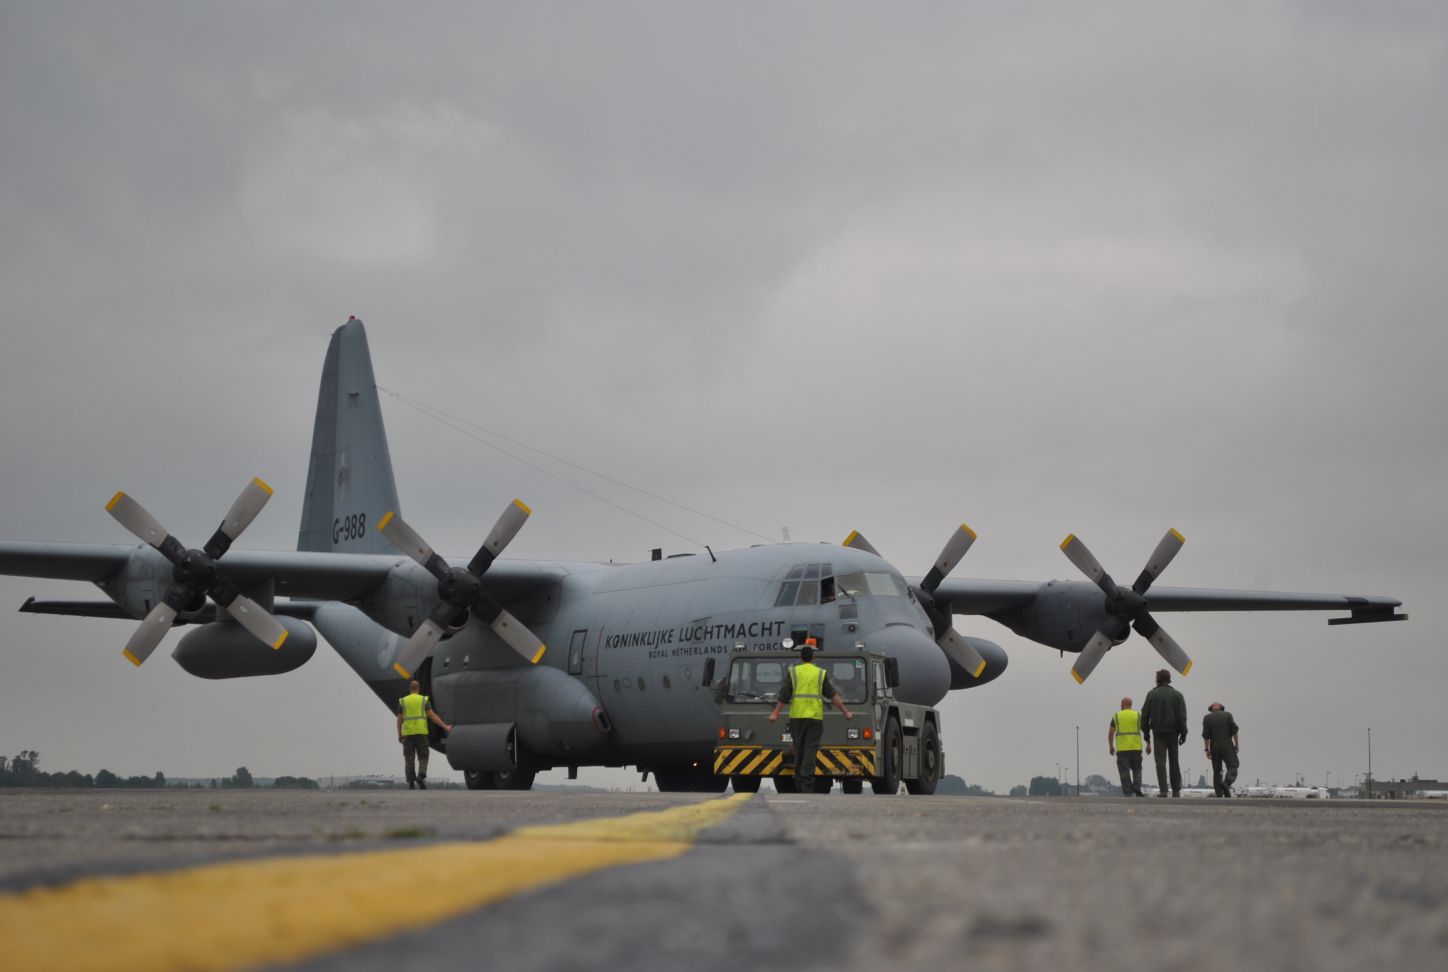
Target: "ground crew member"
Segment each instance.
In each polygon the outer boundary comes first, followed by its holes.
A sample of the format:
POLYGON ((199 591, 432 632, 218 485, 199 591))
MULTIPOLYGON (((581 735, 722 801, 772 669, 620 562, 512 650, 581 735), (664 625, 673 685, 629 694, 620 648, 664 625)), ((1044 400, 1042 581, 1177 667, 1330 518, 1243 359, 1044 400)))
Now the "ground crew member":
POLYGON ((829 698, 834 706, 850 721, 854 715, 846 708, 840 694, 830 682, 825 670, 812 663, 816 641, 809 637, 800 651, 800 663, 790 669, 790 677, 781 687, 776 705, 768 717, 770 722, 776 721, 785 702, 789 703, 789 726, 795 754, 795 775, 798 792, 812 793, 816 756, 822 734, 824 707, 824 699, 829 698))
POLYGON ((1212 761, 1214 790, 1217 797, 1231 798, 1231 787, 1238 775, 1239 729, 1232 716, 1221 703, 1213 702, 1203 720, 1204 753, 1212 761), (1226 770, 1225 777, 1222 770, 1225 764, 1226 770))
POLYGON ((1141 730, 1144 735, 1147 754, 1152 752, 1152 746, 1156 745, 1155 762, 1160 797, 1167 797, 1169 782, 1171 797, 1180 797, 1182 784, 1179 760, 1179 745, 1187 740, 1187 711, 1184 696, 1170 685, 1171 675, 1169 670, 1163 669, 1156 672, 1156 686, 1146 695, 1141 712, 1141 730), (1168 761, 1170 768, 1169 780, 1167 769, 1168 761))
POLYGON ((429 697, 421 694, 419 681, 413 680, 410 684, 410 694, 399 699, 397 719, 398 738, 404 749, 405 771, 409 789, 419 788, 426 789, 426 777, 429 752, 428 721, 433 722, 447 732, 451 732, 452 726, 444 722, 434 711, 429 697), (413 765, 416 760, 416 772, 413 765))
POLYGON ((1144 797, 1141 784, 1142 768, 1142 737, 1140 729, 1140 715, 1132 709, 1133 700, 1125 696, 1121 701, 1120 710, 1113 715, 1108 728, 1108 748, 1110 753, 1115 756, 1123 794, 1127 797, 1144 797))

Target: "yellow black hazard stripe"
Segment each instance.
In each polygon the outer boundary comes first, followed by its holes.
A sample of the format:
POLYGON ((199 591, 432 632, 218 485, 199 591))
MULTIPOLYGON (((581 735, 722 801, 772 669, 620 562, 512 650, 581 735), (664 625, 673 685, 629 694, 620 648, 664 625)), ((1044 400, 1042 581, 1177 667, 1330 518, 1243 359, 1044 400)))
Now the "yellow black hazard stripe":
MULTIPOLYGON (((739 746, 738 747, 717 747, 713 770, 716 775, 741 776, 761 776, 794 775, 793 763, 785 764, 787 749, 773 747, 739 746)), ((841 777, 876 777, 876 753, 872 747, 821 747, 816 754, 816 773, 841 777)))

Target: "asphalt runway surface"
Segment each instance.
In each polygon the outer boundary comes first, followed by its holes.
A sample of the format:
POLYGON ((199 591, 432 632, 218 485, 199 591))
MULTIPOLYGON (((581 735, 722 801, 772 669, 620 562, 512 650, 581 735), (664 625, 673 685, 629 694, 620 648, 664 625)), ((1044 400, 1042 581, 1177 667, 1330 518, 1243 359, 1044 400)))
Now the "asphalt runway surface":
POLYGON ((766 795, 716 798, 699 795, 433 791, 17 791, 0 791, 0 932, 17 967, 374 969, 476 967, 514 970, 814 968, 848 970, 888 967, 1240 969, 1357 969, 1399 965, 1440 968, 1448 951, 1448 805, 1433 802, 1057 799, 766 795))

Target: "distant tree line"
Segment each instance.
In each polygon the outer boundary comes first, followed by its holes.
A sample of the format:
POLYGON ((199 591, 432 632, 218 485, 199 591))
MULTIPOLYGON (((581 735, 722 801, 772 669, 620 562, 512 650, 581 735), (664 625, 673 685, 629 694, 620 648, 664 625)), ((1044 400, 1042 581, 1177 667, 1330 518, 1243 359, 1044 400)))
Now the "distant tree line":
MULTIPOLYGON (((171 785, 187 786, 189 784, 169 784, 160 770, 152 777, 138 776, 122 777, 107 769, 101 769, 93 776, 72 770, 64 772, 45 772, 40 769, 40 754, 34 750, 24 750, 9 759, 0 755, 0 787, 131 788, 162 788, 171 785)), ((257 786, 252 775, 246 767, 239 767, 231 777, 213 779, 209 786, 224 788, 253 788, 257 786)), ((274 779, 271 787, 294 789, 318 789, 319 785, 317 781, 304 777, 282 776, 274 779)))

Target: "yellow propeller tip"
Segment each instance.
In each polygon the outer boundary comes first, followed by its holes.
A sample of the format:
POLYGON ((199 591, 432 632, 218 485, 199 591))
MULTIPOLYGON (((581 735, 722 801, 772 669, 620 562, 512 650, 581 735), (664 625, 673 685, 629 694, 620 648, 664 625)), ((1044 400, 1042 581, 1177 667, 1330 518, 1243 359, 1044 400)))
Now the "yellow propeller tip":
POLYGON ((531 663, 536 665, 543 657, 547 649, 545 644, 539 646, 539 650, 532 656, 531 663))
POLYGON ((407 679, 411 677, 411 673, 402 667, 399 663, 395 663, 393 668, 402 678, 407 679))
POLYGON ((281 634, 271 646, 273 650, 279 650, 282 645, 287 639, 289 635, 288 631, 284 629, 281 634))
POLYGON ((1185 544, 1185 537, 1178 531, 1174 528, 1170 528, 1169 532, 1177 539, 1179 543, 1185 544))
POLYGON ((979 666, 972 673, 972 677, 979 678, 986 668, 986 663, 983 659, 979 666))
POLYGON ((388 524, 394 518, 394 512, 388 510, 378 522, 377 527, 378 530, 385 530, 388 524))
POLYGON ((858 531, 852 530, 850 534, 845 539, 842 544, 842 546, 849 547, 858 535, 858 531))
POLYGON ((1181 674, 1184 676, 1188 675, 1193 667, 1193 663, 1189 661, 1182 670, 1181 674))
POLYGON ((123 656, 135 666, 139 668, 143 662, 130 652, 129 649, 123 649, 123 656))
POLYGON ((1084 677, 1079 674, 1073 669, 1070 674, 1073 678, 1078 684, 1084 684, 1084 677))
POLYGON ((1061 542, 1060 547, 1063 551, 1072 543, 1076 540, 1074 533, 1066 535, 1068 536, 1061 542))
POLYGON ((531 516, 532 511, 531 508, 520 499, 515 498, 513 501, 514 505, 518 507, 524 513, 531 516))
POLYGON ((961 530, 970 536, 973 541, 979 537, 976 532, 966 524, 962 523, 960 526, 961 530))
POLYGON ((266 492, 268 496, 273 495, 274 491, 267 483, 258 477, 255 477, 253 481, 257 486, 266 492))
POLYGON ((125 497, 124 491, 117 491, 111 499, 105 506, 105 510, 109 512, 125 497))

